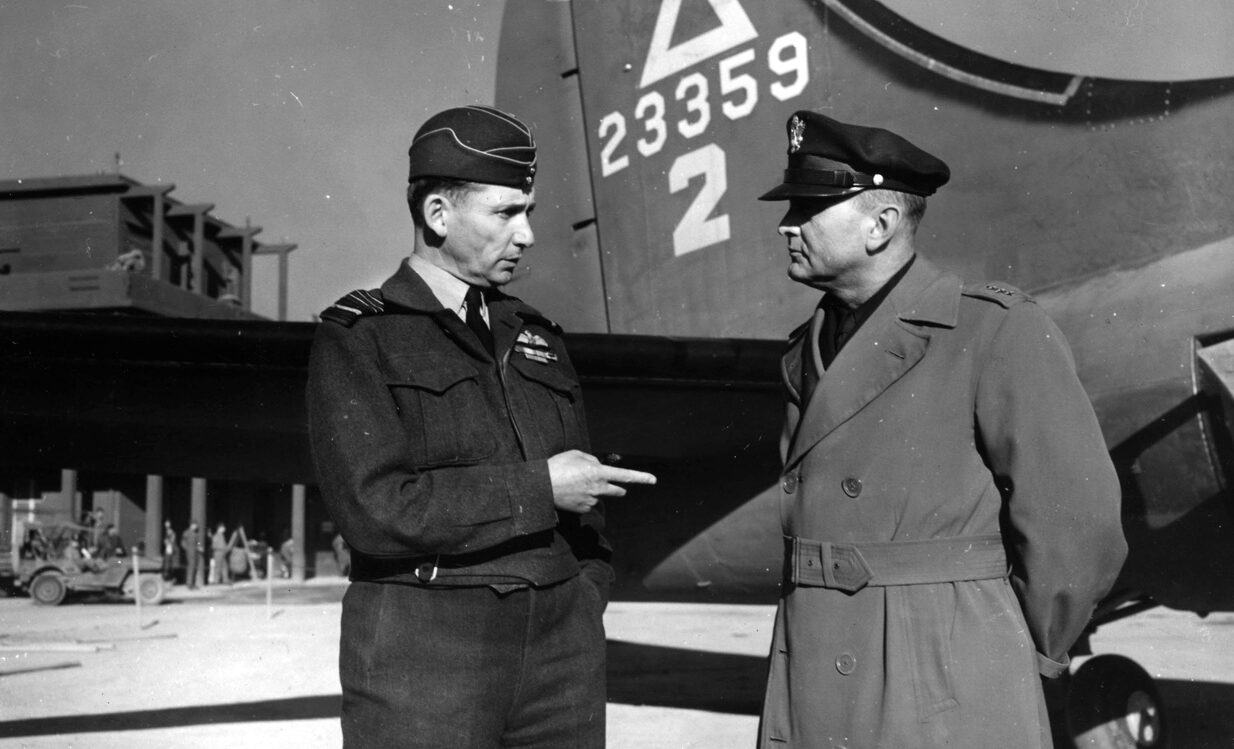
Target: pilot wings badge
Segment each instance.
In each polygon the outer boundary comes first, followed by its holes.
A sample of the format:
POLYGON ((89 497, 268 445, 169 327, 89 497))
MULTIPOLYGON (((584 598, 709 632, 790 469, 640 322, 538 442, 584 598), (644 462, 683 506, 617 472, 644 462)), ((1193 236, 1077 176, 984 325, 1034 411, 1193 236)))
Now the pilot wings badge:
POLYGON ((557 361, 558 357, 553 351, 549 343, 539 335, 523 330, 518 337, 514 349, 528 359, 542 364, 546 364, 551 361, 557 361))
POLYGON ((799 150, 802 144, 805 122, 795 115, 791 119, 790 123, 789 144, 789 152, 794 153, 799 150))

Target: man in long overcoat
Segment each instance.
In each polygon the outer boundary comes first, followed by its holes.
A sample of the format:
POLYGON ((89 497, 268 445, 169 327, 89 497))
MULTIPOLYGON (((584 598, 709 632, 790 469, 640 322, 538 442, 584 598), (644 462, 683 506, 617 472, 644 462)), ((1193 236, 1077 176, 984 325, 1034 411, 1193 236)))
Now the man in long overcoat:
POLYGON ((789 155, 783 183, 762 198, 789 201, 778 231, 787 238, 790 278, 825 292, 812 318, 791 334, 782 369, 787 396, 780 507, 785 543, 785 584, 777 613, 767 693, 760 728, 760 747, 1048 747, 1052 743, 1039 676, 1056 677, 1068 667, 1068 652, 1120 570, 1126 551, 1120 520, 1120 488, 1093 411, 1075 373, 1070 351, 1059 330, 1026 294, 1000 283, 967 284, 916 255, 913 238, 929 195, 951 177, 946 164, 887 130, 850 125, 804 110, 788 120, 789 155))

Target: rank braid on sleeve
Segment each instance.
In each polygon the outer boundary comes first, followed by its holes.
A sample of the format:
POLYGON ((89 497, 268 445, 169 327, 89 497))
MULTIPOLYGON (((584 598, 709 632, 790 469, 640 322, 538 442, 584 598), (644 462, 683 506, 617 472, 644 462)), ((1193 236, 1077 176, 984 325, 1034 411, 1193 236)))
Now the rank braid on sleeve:
POLYGON ((354 290, 343 296, 319 315, 322 320, 326 320, 350 327, 359 319, 364 316, 380 314, 384 312, 384 299, 379 288, 370 290, 354 290))

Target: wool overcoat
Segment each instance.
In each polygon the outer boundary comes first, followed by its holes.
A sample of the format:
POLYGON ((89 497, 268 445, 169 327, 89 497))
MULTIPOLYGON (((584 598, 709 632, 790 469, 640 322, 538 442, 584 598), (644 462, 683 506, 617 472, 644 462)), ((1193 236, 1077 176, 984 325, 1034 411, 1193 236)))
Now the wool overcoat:
MULTIPOLYGON (((775 622, 768 686, 758 742, 764 748, 1049 747, 1051 742, 1039 675, 1056 676, 1066 667, 1068 651, 1118 574, 1127 550, 1120 523, 1120 488, 1091 405, 1076 376, 1069 348, 1058 329, 1030 297, 999 284, 965 284, 920 257, 823 372, 817 348, 824 307, 792 334, 781 368, 787 392, 787 419, 782 439, 781 518, 784 534, 820 544, 895 544, 893 550, 958 538, 961 560, 967 539, 988 539, 1007 570, 981 579, 892 585, 870 584, 855 590, 793 582, 792 564, 813 566, 815 559, 786 553, 786 579, 775 622), (821 375, 807 400, 803 400, 803 376, 811 363, 821 375)), ((852 559, 818 558, 838 570, 852 559)))

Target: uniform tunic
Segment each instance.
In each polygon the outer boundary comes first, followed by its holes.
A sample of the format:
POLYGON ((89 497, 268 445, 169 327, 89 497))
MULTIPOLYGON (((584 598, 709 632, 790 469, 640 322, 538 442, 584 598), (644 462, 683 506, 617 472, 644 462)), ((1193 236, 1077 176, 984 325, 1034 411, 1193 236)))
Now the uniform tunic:
POLYGON ((351 586, 343 603, 339 676, 343 687, 342 725, 345 744, 366 747, 487 747, 497 740, 513 745, 601 747, 604 740, 604 637, 601 617, 612 576, 600 513, 557 513, 546 459, 565 450, 589 448, 579 386, 557 326, 517 299, 493 291, 487 303, 495 354, 491 354, 455 312, 445 309, 422 278, 405 264, 378 291, 354 293, 323 314, 311 356, 308 391, 310 439, 323 498, 351 552, 351 586))
POLYGON ((782 442, 781 517, 784 535, 841 545, 979 538, 1001 536, 1011 576, 920 584, 866 585, 856 591, 786 582, 777 612, 768 687, 760 728, 760 747, 1049 747, 1050 733, 1038 674, 1055 676, 1066 667, 1067 653, 1117 575, 1127 551, 1120 524, 1118 482, 1090 404, 1076 376, 1069 350, 1059 330, 1027 295, 1000 285, 966 285, 920 257, 824 371, 817 356, 824 309, 791 335, 782 370, 789 400, 782 442), (807 401, 802 400, 804 369, 810 363, 822 374, 807 401))
POLYGON ((440 586, 513 583, 551 584, 578 574, 581 560, 591 581, 606 595, 612 575, 599 511, 582 516, 556 512, 546 459, 571 448, 589 448, 579 383, 555 324, 516 298, 494 292, 487 305, 498 357, 495 362, 456 314, 442 307, 423 280, 404 263, 364 308, 364 293, 351 299, 356 314, 323 314, 311 356, 308 391, 310 439, 324 501, 352 551, 353 578, 417 582, 414 562, 447 557, 432 584, 440 586))

